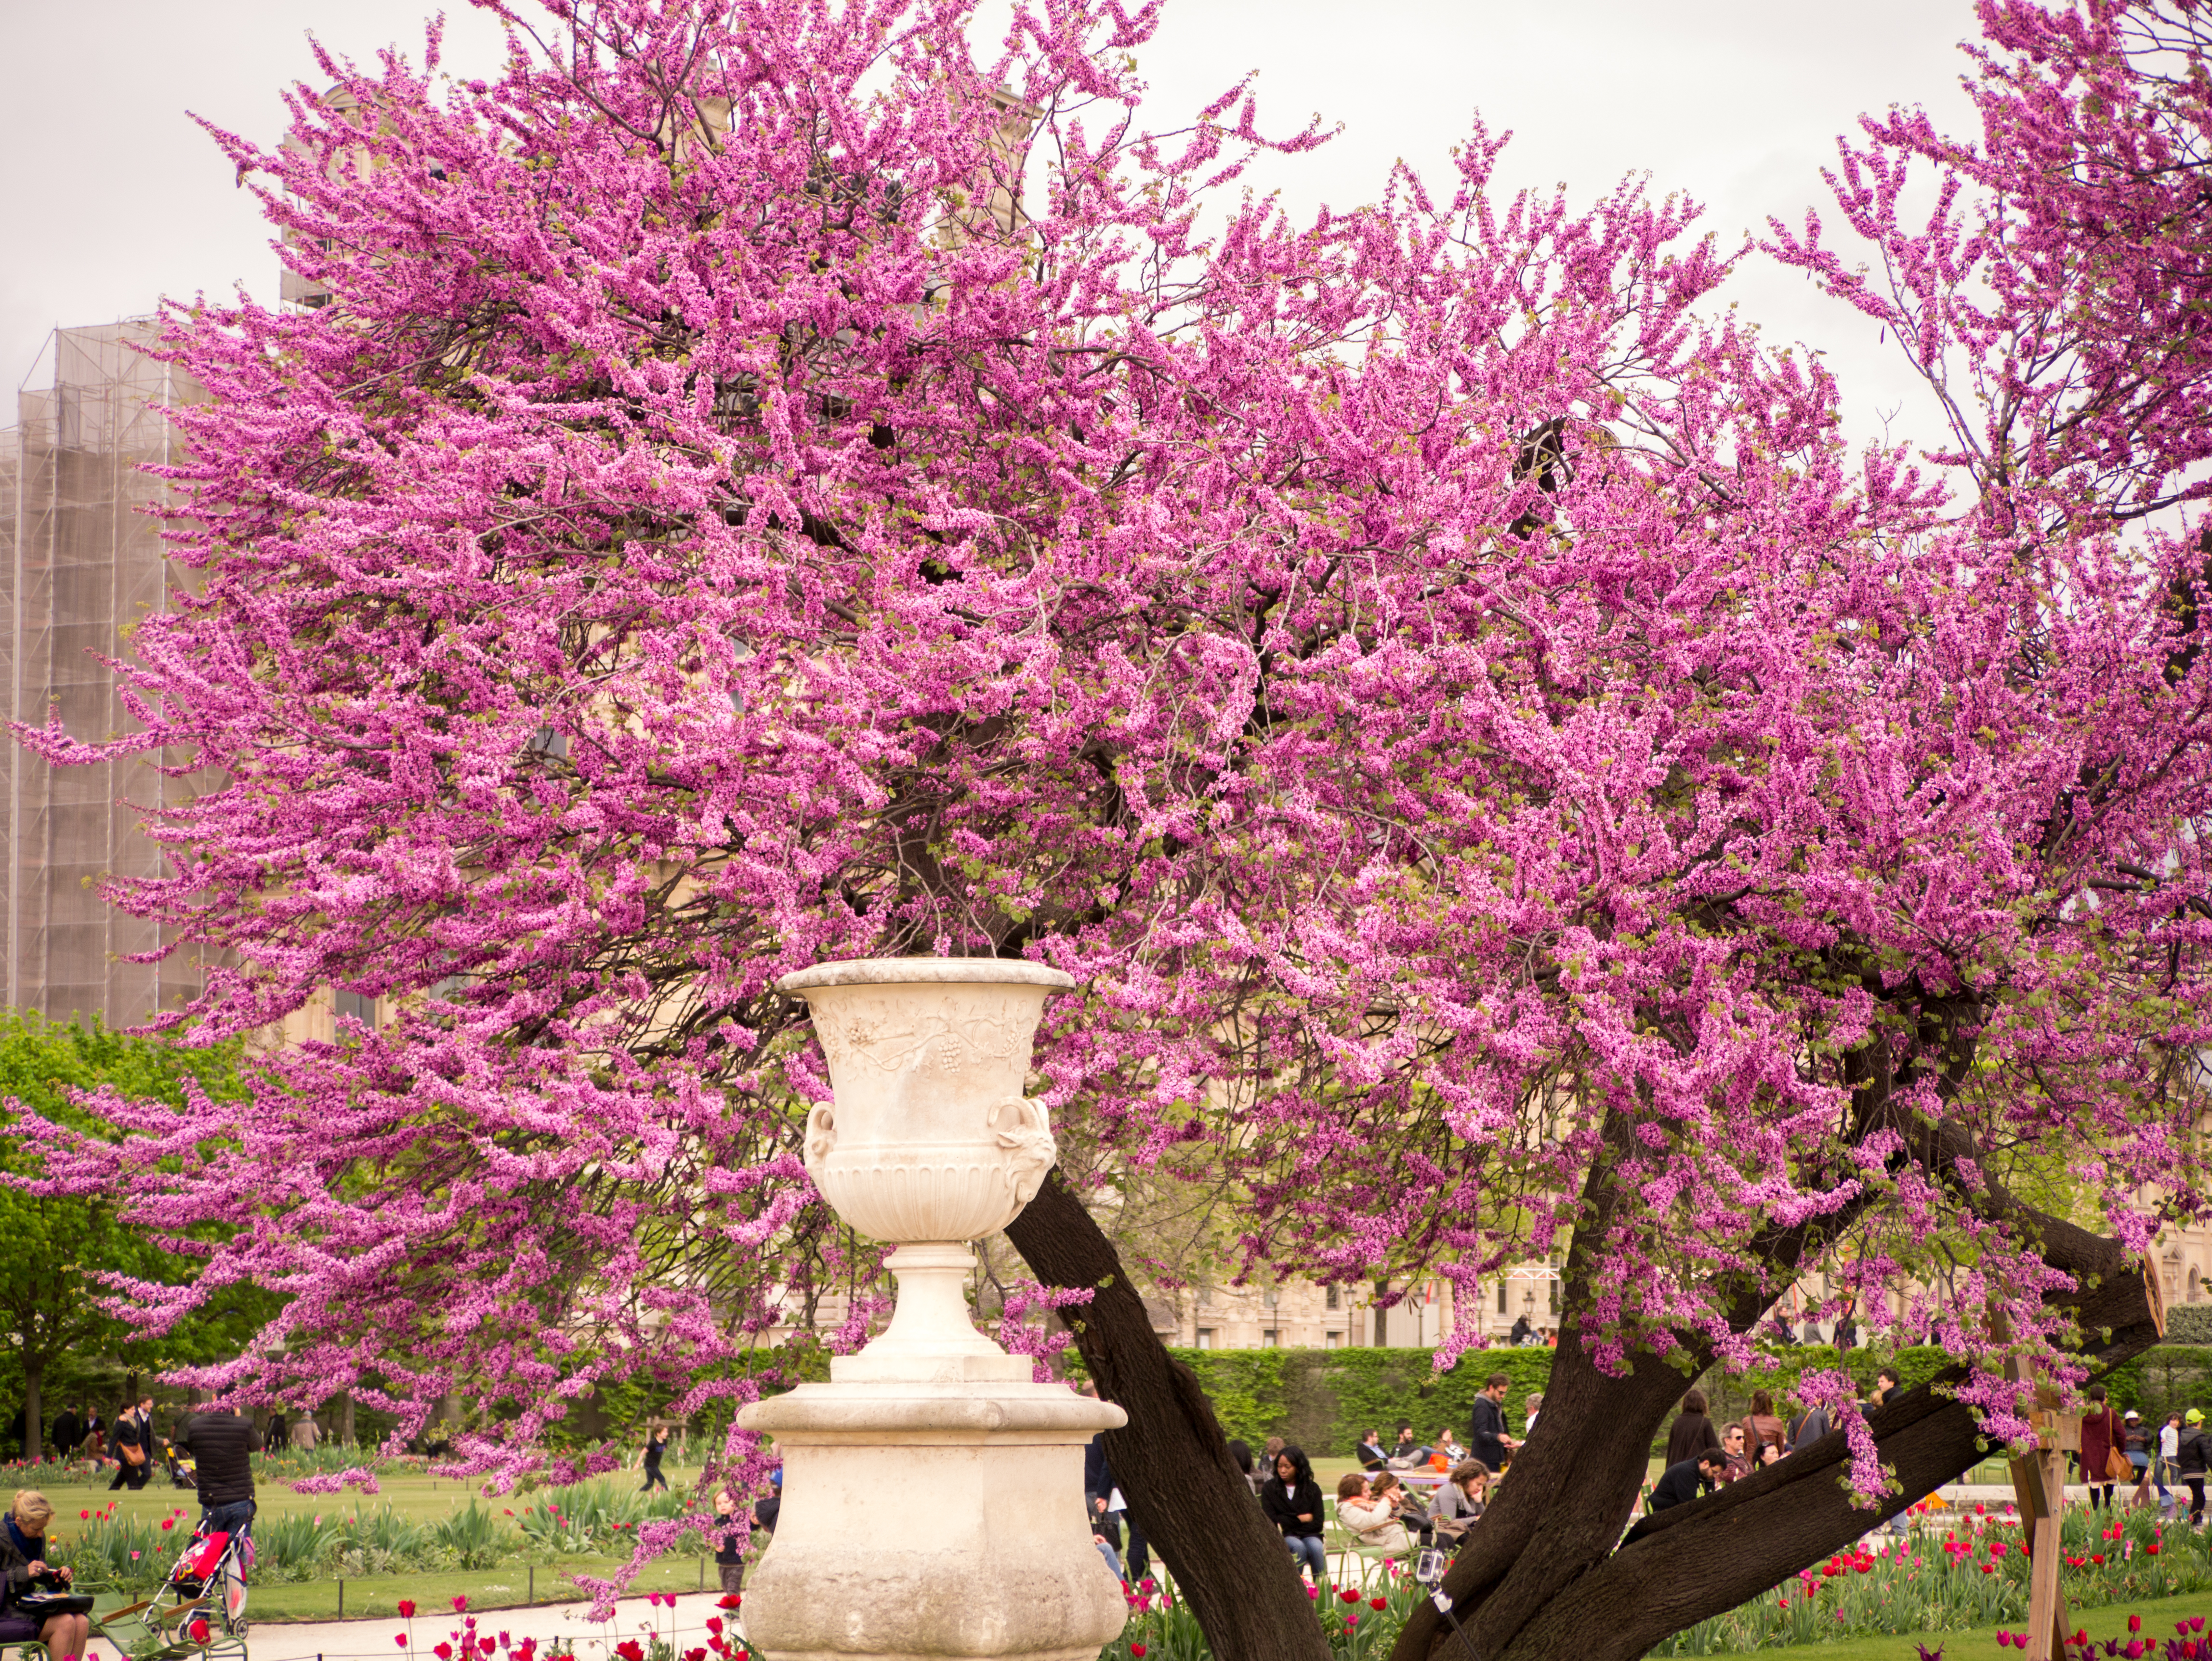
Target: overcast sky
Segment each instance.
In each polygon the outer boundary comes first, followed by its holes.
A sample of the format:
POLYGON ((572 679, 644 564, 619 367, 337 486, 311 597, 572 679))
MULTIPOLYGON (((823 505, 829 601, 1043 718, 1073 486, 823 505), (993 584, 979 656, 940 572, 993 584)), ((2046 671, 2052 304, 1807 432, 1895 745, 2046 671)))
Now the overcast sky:
MULTIPOLYGON (((1142 57, 1155 124, 1170 126, 1248 70, 1257 70, 1264 125, 1287 131, 1316 112, 1345 131, 1320 154, 1287 160, 1269 174, 1295 208, 1370 201, 1400 156, 1439 178, 1473 112, 1516 135, 1504 167, 1510 183, 1565 184, 1593 197, 1630 172, 1647 172, 1656 191, 1686 191, 1707 205, 1711 226, 1733 239, 1775 212, 1793 219, 1822 199, 1820 172, 1860 113, 1921 103, 1953 131, 1969 126, 1958 43, 1974 32, 1970 0, 1868 0, 1801 9, 1765 0, 1583 0, 1572 7, 1480 0, 1170 0, 1163 31, 1142 57)), ((51 328, 148 313, 161 295, 276 294, 277 265, 253 203, 187 112, 271 143, 283 130, 282 86, 315 75, 306 35, 362 58, 392 41, 419 56, 425 0, 102 0, 97 4, 0 0, 0 425, 51 328)), ((1925 427, 1909 377, 1875 344, 1872 327, 1815 298, 1796 275, 1765 271, 1737 289, 1739 303, 1773 336, 1822 347, 1844 376, 1850 426, 1863 435, 1901 407, 1900 435, 1925 427)), ((450 13, 447 64, 457 73, 490 67, 498 36, 463 3, 450 13)))

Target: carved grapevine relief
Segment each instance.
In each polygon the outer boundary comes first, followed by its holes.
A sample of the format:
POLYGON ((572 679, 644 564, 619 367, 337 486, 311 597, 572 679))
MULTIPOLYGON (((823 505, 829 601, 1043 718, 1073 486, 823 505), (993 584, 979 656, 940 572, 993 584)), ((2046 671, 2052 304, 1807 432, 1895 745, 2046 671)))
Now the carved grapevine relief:
POLYGON ((1008 1020, 980 1012, 963 1015, 932 1013, 915 1019, 884 1020, 861 1018, 817 1019, 817 1037, 832 1064, 862 1060, 888 1073, 912 1069, 950 1077, 976 1065, 1026 1055, 1033 1033, 1034 1020, 1008 1020))

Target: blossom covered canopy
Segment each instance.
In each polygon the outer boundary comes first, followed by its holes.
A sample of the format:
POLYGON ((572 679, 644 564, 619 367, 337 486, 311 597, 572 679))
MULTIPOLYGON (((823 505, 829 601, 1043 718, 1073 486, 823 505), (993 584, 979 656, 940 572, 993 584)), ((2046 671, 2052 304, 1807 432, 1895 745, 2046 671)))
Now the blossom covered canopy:
MULTIPOLYGON (((2191 1135, 2206 1025, 2207 663, 2195 647, 2194 550, 2154 527, 2124 543, 2065 504, 2106 489, 2072 459, 2004 476, 1843 446, 1826 374, 1755 339, 1712 301, 1733 265, 1680 199, 1492 195, 1498 140, 1478 127, 1439 191, 1401 170, 1376 205, 1297 224, 1234 186, 1262 131, 1236 92, 1168 137, 1136 130, 1132 61, 1154 14, 1069 3, 1019 14, 1003 57, 979 65, 952 5, 626 3, 526 18, 498 80, 448 84, 398 58, 329 69, 348 99, 300 95, 285 149, 222 140, 328 306, 179 307, 164 348, 202 381, 175 547, 204 586, 134 637, 140 733, 105 745, 33 733, 52 760, 162 748, 217 782, 156 824, 175 872, 113 890, 211 958, 196 1036, 254 1030, 335 986, 383 999, 387 1020, 266 1058, 252 1104, 110 1102, 146 1221, 238 1231, 164 1314, 246 1279, 292 1297, 255 1352, 202 1382, 310 1394, 347 1387, 414 1425, 449 1390, 501 1409, 471 1455, 514 1474, 543 1426, 599 1381, 639 1375, 700 1401, 752 1390, 779 1304, 872 1269, 820 1206, 796 1157, 804 1105, 828 1088, 781 973, 820 958, 906 952, 1029 954, 1079 978, 1039 1036, 1041 1090, 1059 1121, 1122 1161, 1207 1156, 1248 1197, 1253 1256, 1343 1279, 1433 1269, 1468 1286, 1517 1256, 1570 1247, 1570 1329, 1610 1366, 1637 1348, 1747 1360, 1759 1315, 1815 1262, 1871 1330, 1925 1331, 1995 1367, 1990 1311, 2023 1342, 2063 1340, 2045 1219, 2008 1185, 2029 1178, 2132 1251, 2198 1203, 2191 1135)), ((2185 435, 2108 464, 2148 502, 2193 453, 2185 435)), ((55 1183, 112 1182, 114 1154, 40 1131, 55 1183)), ((2010 1395, 1986 1369, 1967 1390, 2013 1429, 2010 1395)))

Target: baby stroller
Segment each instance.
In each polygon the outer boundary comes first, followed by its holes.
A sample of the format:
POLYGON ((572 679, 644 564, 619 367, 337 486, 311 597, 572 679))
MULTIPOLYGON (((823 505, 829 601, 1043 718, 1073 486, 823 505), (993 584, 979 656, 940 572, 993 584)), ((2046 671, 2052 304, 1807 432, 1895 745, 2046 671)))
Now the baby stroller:
POLYGON ((196 1461, 188 1455, 181 1455, 173 1441, 164 1439, 163 1446, 166 1468, 174 1488, 190 1490, 197 1490, 196 1461))
POLYGON ((198 1528, 161 1587, 149 1599, 108 1613, 94 1630, 137 1661, 245 1661, 247 1629, 246 1573, 252 1562, 252 1542, 245 1536, 198 1528))

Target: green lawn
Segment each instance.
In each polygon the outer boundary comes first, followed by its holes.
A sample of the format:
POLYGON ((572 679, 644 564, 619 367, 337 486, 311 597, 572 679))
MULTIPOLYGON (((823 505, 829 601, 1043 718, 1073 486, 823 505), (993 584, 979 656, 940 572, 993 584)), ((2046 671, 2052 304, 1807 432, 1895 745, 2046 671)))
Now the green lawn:
MULTIPOLYGON (((394 1617, 401 1597, 411 1599, 427 1614, 443 1615, 455 1596, 466 1596, 473 1609, 582 1600, 584 1595, 569 1579, 577 1573, 609 1575, 627 1558, 575 1556, 550 1564, 510 1561, 486 1570, 404 1573, 338 1580, 254 1584, 251 1604, 255 1620, 272 1622, 330 1620, 343 1613, 347 1618, 394 1617)), ((384 1506, 414 1522, 428 1522, 465 1508, 477 1496, 477 1484, 419 1475, 380 1473, 379 1494, 297 1494, 283 1481, 258 1477, 258 1516, 350 1514, 356 1506, 371 1512, 384 1506)), ((152 1524, 179 1512, 180 1530, 198 1519, 197 1495, 163 1483, 137 1492, 110 1492, 105 1482, 47 1483, 42 1489, 58 1513, 52 1530, 58 1557, 68 1561, 68 1541, 83 1513, 118 1504, 120 1516, 152 1524)), ((635 1583, 638 1591, 697 1591, 713 1586, 713 1570, 703 1557, 667 1557, 643 1570, 635 1583)), ((539 1496, 524 1495, 478 1500, 496 1512, 533 1504, 539 1496)), ((665 1471, 672 1490, 681 1494, 696 1482, 701 1472, 670 1467, 665 1471)), ((101 1596, 101 1609, 134 1600, 140 1594, 101 1596)))
MULTIPOLYGON (((367 1509, 387 1505, 395 1513, 419 1522, 440 1518, 463 1508, 478 1494, 476 1482, 380 1471, 380 1493, 364 1496, 351 1489, 337 1494, 297 1494, 285 1482, 257 1476, 258 1513, 264 1517, 350 1512, 356 1502, 367 1509)), ((169 1486, 165 1477, 139 1492, 109 1492, 105 1482, 46 1484, 41 1488, 56 1510, 55 1529, 65 1534, 80 1512, 120 1502, 122 1517, 156 1520, 180 1509, 191 1519, 198 1516, 197 1494, 169 1486)), ((701 1471, 669 1466, 664 1469, 670 1488, 681 1494, 696 1482, 701 1471)), ((532 1503, 532 1496, 483 1499, 495 1512, 532 1503)), ((629 1482, 641 1486, 642 1474, 631 1473, 629 1482)))
MULTIPOLYGON (((1921 1637, 1886 1637, 1857 1639, 1759 1652, 1764 1655, 1798 1654, 1808 1661, 1914 1661, 1917 1644, 1925 1644, 1932 1652, 1941 1645, 1943 1661, 2017 1661, 2019 1651, 1998 1646, 1995 1627, 1921 1637)), ((2132 1613, 2143 1617, 2143 1637, 2160 1640, 2173 1637, 2175 1621, 2196 1616, 2207 1617, 2209 1632, 2212 1632, 2212 1593, 2197 1593, 2137 1603, 2117 1604, 2070 1616, 2069 1629, 2086 1629, 2093 1640, 2128 1639, 2127 1617, 2132 1613)))

